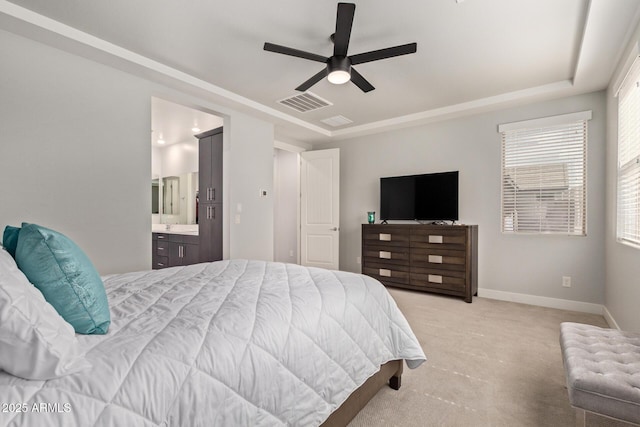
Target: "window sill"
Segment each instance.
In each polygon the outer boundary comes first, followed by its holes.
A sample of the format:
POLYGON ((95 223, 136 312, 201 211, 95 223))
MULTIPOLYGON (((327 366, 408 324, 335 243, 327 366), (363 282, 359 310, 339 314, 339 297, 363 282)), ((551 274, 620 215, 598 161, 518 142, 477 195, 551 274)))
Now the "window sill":
POLYGON ((624 239, 618 238, 616 238, 616 241, 621 244, 635 249, 639 249, 640 251, 640 242, 636 242, 624 239))

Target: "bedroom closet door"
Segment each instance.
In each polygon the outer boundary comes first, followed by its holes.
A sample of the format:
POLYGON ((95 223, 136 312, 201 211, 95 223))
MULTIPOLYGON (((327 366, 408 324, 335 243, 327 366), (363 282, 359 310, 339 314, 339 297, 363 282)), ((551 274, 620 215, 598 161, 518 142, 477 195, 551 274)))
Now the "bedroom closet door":
POLYGON ((301 265, 311 266, 337 270, 339 266, 339 229, 340 225, 339 214, 339 149, 324 150, 301 152, 301 265))

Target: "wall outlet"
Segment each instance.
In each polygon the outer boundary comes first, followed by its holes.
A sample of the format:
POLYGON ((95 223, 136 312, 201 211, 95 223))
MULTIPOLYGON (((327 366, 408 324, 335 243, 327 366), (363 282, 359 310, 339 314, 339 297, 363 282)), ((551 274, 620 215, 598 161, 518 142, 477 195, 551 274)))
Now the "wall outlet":
POLYGON ((356 263, 359 264, 361 264, 361 258, 359 255, 356 259, 356 263))
POLYGON ((571 276, 563 276, 562 279, 562 286, 565 287, 571 287, 571 276))

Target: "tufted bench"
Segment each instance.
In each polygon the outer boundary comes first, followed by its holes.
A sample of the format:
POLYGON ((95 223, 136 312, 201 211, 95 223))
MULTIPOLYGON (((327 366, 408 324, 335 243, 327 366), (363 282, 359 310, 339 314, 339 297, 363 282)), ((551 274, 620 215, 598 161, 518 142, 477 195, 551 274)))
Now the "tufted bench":
POLYGON ((560 328, 560 342, 565 370, 569 398, 572 406, 577 409, 578 423, 584 423, 585 415, 584 410, 631 423, 640 424, 640 334, 582 324, 564 322, 560 328))

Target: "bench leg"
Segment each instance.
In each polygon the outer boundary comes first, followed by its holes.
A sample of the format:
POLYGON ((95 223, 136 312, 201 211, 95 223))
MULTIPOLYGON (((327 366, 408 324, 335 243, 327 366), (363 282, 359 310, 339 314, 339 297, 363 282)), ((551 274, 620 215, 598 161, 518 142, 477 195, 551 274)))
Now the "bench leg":
POLYGON ((576 414, 576 427, 585 427, 586 425, 586 411, 582 409, 578 408, 575 408, 576 414))

